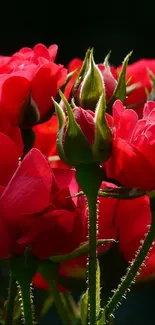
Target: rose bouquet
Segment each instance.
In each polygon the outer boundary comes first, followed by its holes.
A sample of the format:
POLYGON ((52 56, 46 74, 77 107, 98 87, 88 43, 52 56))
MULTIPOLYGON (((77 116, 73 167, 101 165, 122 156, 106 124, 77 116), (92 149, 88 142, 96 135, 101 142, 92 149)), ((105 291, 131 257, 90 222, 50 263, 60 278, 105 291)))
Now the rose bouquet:
POLYGON ((115 311, 135 283, 143 283, 155 277, 155 250, 153 246, 155 238, 155 206, 154 202, 155 174, 155 60, 142 60, 128 65, 131 53, 127 55, 121 66, 115 67, 109 64, 110 54, 99 64, 95 64, 93 50, 89 48, 83 61, 75 57, 66 68, 54 62, 57 54, 57 45, 51 45, 48 49, 42 44, 38 44, 32 49, 25 47, 10 57, 0 56, 0 177, 0 258, 1 268, 9 271, 9 283, 8 296, 1 301, 0 323, 7 325, 20 324, 20 320, 26 325, 40 324, 40 320, 35 313, 35 300, 33 296, 32 287, 41 289, 48 294, 42 304, 44 313, 53 302, 64 324, 100 325, 112 324, 115 311), (79 303, 73 300, 72 292, 79 292, 79 303))

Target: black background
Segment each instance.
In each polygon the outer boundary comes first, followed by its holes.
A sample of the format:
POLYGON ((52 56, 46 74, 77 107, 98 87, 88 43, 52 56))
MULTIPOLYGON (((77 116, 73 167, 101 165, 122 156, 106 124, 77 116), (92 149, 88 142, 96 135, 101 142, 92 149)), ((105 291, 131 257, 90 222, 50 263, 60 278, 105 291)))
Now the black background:
POLYGON ((1 6, 0 23, 0 54, 5 55, 11 55, 22 47, 27 46, 32 47, 37 43, 41 42, 48 46, 53 43, 58 44, 59 50, 57 58, 57 62, 67 65, 70 60, 75 56, 83 58, 88 47, 94 47, 96 62, 102 62, 107 53, 112 49, 111 64, 119 65, 127 53, 132 50, 134 50, 130 63, 143 57, 148 58, 155 58, 155 4, 153 0, 151 2, 145 1, 111 1, 74 1, 70 2, 66 1, 57 1, 38 0, 38 2, 6 2, 1 6))

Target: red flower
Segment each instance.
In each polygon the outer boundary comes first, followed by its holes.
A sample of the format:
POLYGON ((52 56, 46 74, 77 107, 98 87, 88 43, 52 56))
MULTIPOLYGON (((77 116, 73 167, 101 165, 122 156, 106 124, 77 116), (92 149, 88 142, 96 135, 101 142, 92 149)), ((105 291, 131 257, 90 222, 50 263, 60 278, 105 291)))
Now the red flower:
POLYGON ((49 157, 54 159, 53 160, 52 162, 50 158, 51 166, 54 168, 70 168, 70 166, 66 165, 58 156, 58 154, 56 146, 56 141, 58 129, 58 119, 56 115, 54 114, 48 121, 41 124, 36 125, 33 129, 35 133, 35 142, 33 146, 33 147, 38 149, 45 155, 49 158, 49 157), (59 160, 56 159, 58 158, 59 160))
POLYGON ((129 187, 137 187, 141 188, 145 190, 151 190, 155 188, 155 119, 155 103, 150 101, 146 103, 144 109, 143 114, 143 118, 138 120, 138 116, 135 111, 126 109, 124 108, 122 103, 118 100, 113 104, 113 121, 114 125, 113 130, 113 152, 107 163, 107 176, 114 179, 118 181, 123 185, 129 187))
POLYGON ((0 258, 6 258, 15 254, 23 253, 26 247, 32 246, 31 253, 40 259, 45 259, 51 255, 62 254, 72 251, 83 241, 83 237, 86 220, 84 212, 78 203, 79 199, 68 199, 67 197, 72 194, 78 192, 78 187, 74 177, 74 170, 69 170, 51 169, 46 158, 36 149, 32 149, 26 156, 20 165, 9 183, 3 192, 0 198, 0 219, 7 234, 3 239, 3 234, 1 234, 1 240, 6 241, 6 245, 7 249, 3 250, 4 243, 0 250, 0 258))
POLYGON ((22 108, 30 93, 37 106, 37 113, 36 122, 48 113, 52 106, 51 96, 55 97, 60 87, 66 80, 67 70, 62 65, 58 65, 53 62, 57 52, 57 46, 53 45, 48 48, 41 44, 37 44, 33 49, 27 48, 23 48, 18 52, 13 55, 10 59, 6 58, 6 61, 2 56, 0 59, 0 111, 6 111, 14 125, 15 124, 23 123, 24 118, 22 108))
MULTIPOLYGON (((130 86, 134 84, 138 83, 139 85, 135 90, 131 92, 126 101, 125 105, 128 106, 135 106, 134 110, 137 112, 140 118, 142 117, 143 109, 145 101, 146 103, 147 97, 145 89, 146 87, 150 93, 152 87, 151 80, 148 71, 148 67, 155 75, 155 60, 149 59, 142 59, 140 60, 129 65, 128 65, 126 73, 126 79, 127 81, 130 77, 131 79, 129 85, 130 86)), ((122 68, 120 67, 122 66, 118 67, 118 71, 122 68)))

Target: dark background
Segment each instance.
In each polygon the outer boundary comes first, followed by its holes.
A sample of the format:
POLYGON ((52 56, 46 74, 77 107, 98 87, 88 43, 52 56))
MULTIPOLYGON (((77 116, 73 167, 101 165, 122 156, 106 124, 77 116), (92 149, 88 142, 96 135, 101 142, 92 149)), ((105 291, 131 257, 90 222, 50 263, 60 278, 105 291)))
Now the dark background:
MULTIPOLYGON (((112 53, 110 62, 115 65, 119 65, 122 61, 127 53, 133 50, 133 54, 130 63, 141 58, 155 58, 155 1, 115 1, 111 0, 93 1, 63 1, 53 0, 49 1, 45 0, 31 1, 16 1, 8 2, 2 2, 0 8, 0 55, 11 55, 22 47, 25 46, 31 47, 40 42, 48 46, 54 43, 58 44, 59 48, 56 62, 67 65, 73 57, 78 57, 82 59, 88 47, 94 47, 95 59, 97 63, 102 62, 107 53, 112 49, 112 53)), ((128 296, 129 298, 117 311, 116 316, 115 325, 123 325, 130 324, 143 325, 154 324, 154 293, 155 287, 153 286, 151 290, 134 293, 128 296)), ((52 316, 49 314, 43 324, 51 324, 51 319, 53 320, 53 324, 57 324, 52 310, 52 316)))
POLYGON ((83 58, 86 50, 90 46, 94 46, 96 62, 102 62, 107 53, 112 49, 111 64, 119 65, 127 53, 132 50, 134 51, 130 62, 140 59, 142 57, 155 58, 155 5, 154 1, 112 1, 114 0, 93 1, 57 1, 38 0, 38 2, 34 1, 6 2, 1 6, 0 21, 0 54, 6 55, 10 55, 24 46, 32 47, 37 43, 41 42, 48 46, 53 43, 58 44, 59 50, 57 58, 57 62, 67 65, 70 60, 76 56, 83 58))

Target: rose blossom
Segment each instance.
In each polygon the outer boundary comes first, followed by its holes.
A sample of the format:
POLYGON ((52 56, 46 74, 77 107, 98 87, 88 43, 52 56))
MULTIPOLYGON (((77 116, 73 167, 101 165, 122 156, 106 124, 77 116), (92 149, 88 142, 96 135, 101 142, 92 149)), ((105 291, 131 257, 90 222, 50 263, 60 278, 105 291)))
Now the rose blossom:
POLYGON ((143 114, 143 119, 138 119, 137 113, 133 110, 125 109, 121 101, 117 100, 113 106, 113 150, 112 155, 109 159, 106 165, 107 176, 118 181, 123 185, 127 187, 137 187, 146 190, 151 190, 155 188, 155 103, 151 101, 147 102, 144 107, 143 114))
POLYGON ((78 186, 74 177, 75 172, 73 170, 51 169, 47 160, 37 149, 32 149, 25 157, 10 181, 3 191, 0 200, 0 220, 3 230, 0 237, 3 244, 0 250, 0 258, 7 258, 13 255, 23 253, 27 247, 31 246, 31 253, 40 259, 44 259, 52 255, 59 254, 63 254, 71 251, 78 247, 83 240, 84 226, 86 222, 84 205, 81 206, 79 202, 85 198, 68 199, 67 197, 78 191, 78 186))
POLYGON ((21 50, 5 60, 5 57, 0 57, 0 111, 5 111, 13 123, 22 125, 26 122, 27 114, 29 114, 31 119, 34 114, 34 119, 31 124, 35 124, 37 123, 48 114, 52 106, 51 96, 55 97, 60 87, 66 80, 67 70, 61 65, 53 62, 56 56, 57 50, 57 45, 51 45, 48 49, 42 44, 38 44, 32 49, 26 47, 21 49, 21 50), (30 94, 35 103, 28 100, 30 94))

